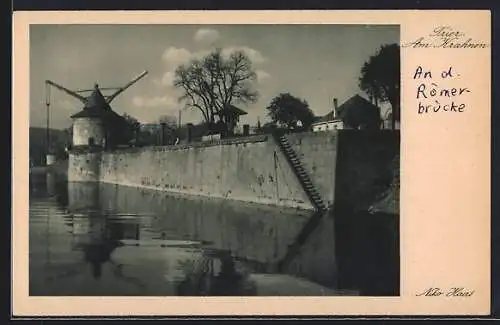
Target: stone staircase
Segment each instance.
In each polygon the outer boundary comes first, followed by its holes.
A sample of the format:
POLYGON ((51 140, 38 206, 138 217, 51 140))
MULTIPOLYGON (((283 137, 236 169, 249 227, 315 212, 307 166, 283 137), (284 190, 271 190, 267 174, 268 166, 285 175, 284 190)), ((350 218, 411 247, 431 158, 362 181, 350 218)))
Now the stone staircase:
POLYGON ((305 224, 292 243, 288 247, 286 255, 273 267, 279 272, 284 272, 295 256, 299 253, 301 248, 314 230, 318 225, 325 214, 327 210, 327 208, 320 195, 317 191, 308 175, 299 158, 285 136, 274 133, 273 136, 280 149, 283 153, 290 165, 305 192, 315 209, 315 211, 305 224))
POLYGON ((275 139, 277 143, 287 160, 295 174, 306 194, 313 205, 317 211, 323 211, 327 209, 320 195, 317 191, 307 173, 300 160, 288 141, 285 135, 274 134, 275 139))

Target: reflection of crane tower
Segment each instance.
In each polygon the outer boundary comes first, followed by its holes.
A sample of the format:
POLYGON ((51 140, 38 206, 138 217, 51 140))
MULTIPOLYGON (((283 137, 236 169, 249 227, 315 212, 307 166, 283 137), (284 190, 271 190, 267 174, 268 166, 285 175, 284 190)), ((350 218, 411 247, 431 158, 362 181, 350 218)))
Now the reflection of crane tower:
MULTIPOLYGON (((89 146, 104 147, 117 145, 128 141, 123 132, 127 130, 128 124, 122 117, 111 109, 110 104, 115 98, 135 83, 144 77, 149 72, 145 71, 124 86, 116 88, 100 88, 96 83, 93 89, 81 90, 72 91, 50 80, 46 80, 46 84, 54 87, 79 100, 84 104, 83 110, 71 116, 74 121, 73 126, 73 146, 89 146), (103 91, 110 91, 114 91, 109 95, 103 95, 103 91), (83 96, 82 93, 87 93, 90 92, 89 96, 83 96)), ((49 109, 50 101, 47 95, 47 112, 49 109)))

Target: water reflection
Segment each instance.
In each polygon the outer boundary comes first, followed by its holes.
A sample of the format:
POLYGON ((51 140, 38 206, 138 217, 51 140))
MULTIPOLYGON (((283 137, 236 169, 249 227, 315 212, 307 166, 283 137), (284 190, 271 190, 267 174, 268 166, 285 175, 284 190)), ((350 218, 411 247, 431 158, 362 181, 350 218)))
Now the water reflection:
POLYGON ((289 252, 298 234, 311 215, 309 211, 268 207, 224 200, 174 196, 165 193, 106 184, 86 183, 67 183, 56 179, 54 175, 46 175, 46 178, 32 181, 30 195, 30 295, 272 295, 334 295, 342 293, 334 289, 337 283, 332 220, 327 215, 308 237, 305 245, 290 258, 289 252), (284 268, 279 268, 288 257, 284 268))

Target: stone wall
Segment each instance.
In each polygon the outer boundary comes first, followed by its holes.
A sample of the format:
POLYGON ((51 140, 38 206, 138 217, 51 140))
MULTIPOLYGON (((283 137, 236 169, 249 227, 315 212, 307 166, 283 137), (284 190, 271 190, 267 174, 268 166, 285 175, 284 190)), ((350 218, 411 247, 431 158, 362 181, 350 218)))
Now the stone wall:
POLYGON ((362 295, 399 295, 400 250, 399 233, 399 188, 392 196, 396 204, 385 204, 388 208, 382 212, 372 213, 367 210, 382 199, 387 191, 394 182, 394 178, 399 170, 399 132, 391 130, 375 131, 346 131, 339 133, 335 197, 335 208, 333 212, 336 232, 336 258, 338 269, 339 287, 358 290, 362 295))
POLYGON ((100 168, 101 152, 74 152, 69 155, 68 170, 68 182, 94 182, 100 180, 100 168))
MULTIPOLYGON (((236 206, 236 202, 219 199, 223 198, 295 208, 313 209, 293 170, 272 137, 254 136, 245 138, 172 146, 122 149, 111 152, 71 153, 69 165, 69 181, 75 181, 108 183, 138 188, 145 194, 134 200, 134 195, 123 190, 119 196, 107 184, 108 195, 102 187, 99 191, 80 189, 69 200, 76 203, 75 208, 86 208, 84 197, 97 201, 101 210, 119 207, 127 214, 146 206, 155 211, 169 213, 179 217, 172 223, 185 230, 175 229, 187 237, 214 242, 222 249, 236 247, 241 256, 265 262, 275 262, 285 255, 290 244, 294 242, 309 217, 288 212, 283 208, 270 212, 263 207, 236 206), (172 200, 163 194, 148 189, 204 196, 210 198, 193 202, 188 197, 184 200, 172 200), (275 247, 272 256, 266 254, 271 250, 257 250, 260 244, 275 247), (235 230, 230 232, 221 231, 220 237, 211 236, 219 228, 235 230), (104 194, 105 200, 98 199, 104 194)), ((394 181, 394 166, 399 165, 399 132, 390 130, 384 131, 339 130, 330 132, 291 134, 286 136, 326 204, 332 208, 327 215, 307 236, 304 243, 292 260, 287 273, 309 276, 319 282, 332 285, 338 283, 341 288, 359 291, 365 294, 398 294, 399 264, 399 220, 397 211, 371 215, 366 210, 375 203, 394 181), (329 264, 334 271, 325 273, 318 263, 329 264)))
POLYGON ((298 208, 313 209, 304 191, 279 148, 271 138, 265 135, 208 143, 199 143, 188 146, 183 145, 158 147, 136 148, 103 153, 100 168, 100 182, 154 189, 180 193, 230 199, 298 208))
MULTIPOLYGON (((289 207, 309 209, 314 209, 289 163, 271 136, 263 135, 184 145, 120 149, 121 150, 87 153, 71 153, 69 165, 69 181, 94 181, 194 195, 230 199, 289 207)), ((390 176, 393 158, 399 150, 399 132, 389 131, 340 130, 329 132, 310 132, 285 135, 296 153, 325 204, 330 207, 334 205, 355 206, 360 209, 366 209, 387 186, 391 180, 390 176)))
POLYGON ((326 206, 332 206, 334 199, 336 162, 337 152, 337 146, 338 132, 334 131, 330 132, 311 132, 288 134, 286 137, 300 159, 303 166, 307 172, 318 193, 320 194, 326 206))
POLYGON ((344 130, 339 133, 337 149, 338 153, 337 158, 336 181, 335 192, 336 206, 342 209, 365 211, 379 199, 381 194, 387 190, 394 180, 395 167, 399 172, 399 163, 400 141, 399 131, 387 130, 374 131, 344 130))
POLYGON ((104 130, 101 119, 97 118, 76 118, 73 123, 73 146, 85 145, 89 145, 89 138, 93 138, 95 144, 102 145, 105 137, 104 130))

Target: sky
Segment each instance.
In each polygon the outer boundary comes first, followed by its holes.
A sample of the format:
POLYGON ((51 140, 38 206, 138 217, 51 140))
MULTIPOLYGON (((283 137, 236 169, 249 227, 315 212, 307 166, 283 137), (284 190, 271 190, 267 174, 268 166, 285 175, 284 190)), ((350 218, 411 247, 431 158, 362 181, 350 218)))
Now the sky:
MULTIPOLYGON (((71 90, 90 89, 97 82, 100 87, 121 87, 147 69, 148 75, 126 90, 113 101, 111 106, 119 114, 127 113, 143 123, 156 123, 160 116, 167 115, 177 118, 181 112, 182 123, 201 121, 201 113, 185 106, 176 99, 182 94, 171 85, 175 68, 207 53, 216 48, 221 48, 225 54, 235 50, 243 50, 248 55, 257 74, 253 87, 260 95, 257 103, 237 106, 248 112, 240 121, 252 125, 269 121, 265 108, 276 95, 287 92, 306 101, 316 116, 321 116, 331 112, 333 99, 337 98, 340 104, 357 94, 366 96, 357 86, 362 64, 384 44, 399 43, 399 26, 375 25, 319 25, 31 25, 30 34, 30 126, 46 127, 46 89, 45 80, 49 79, 71 90)), ((80 101, 52 87, 50 93, 50 127, 61 129, 71 126, 70 116, 82 109, 83 105, 80 101)))

